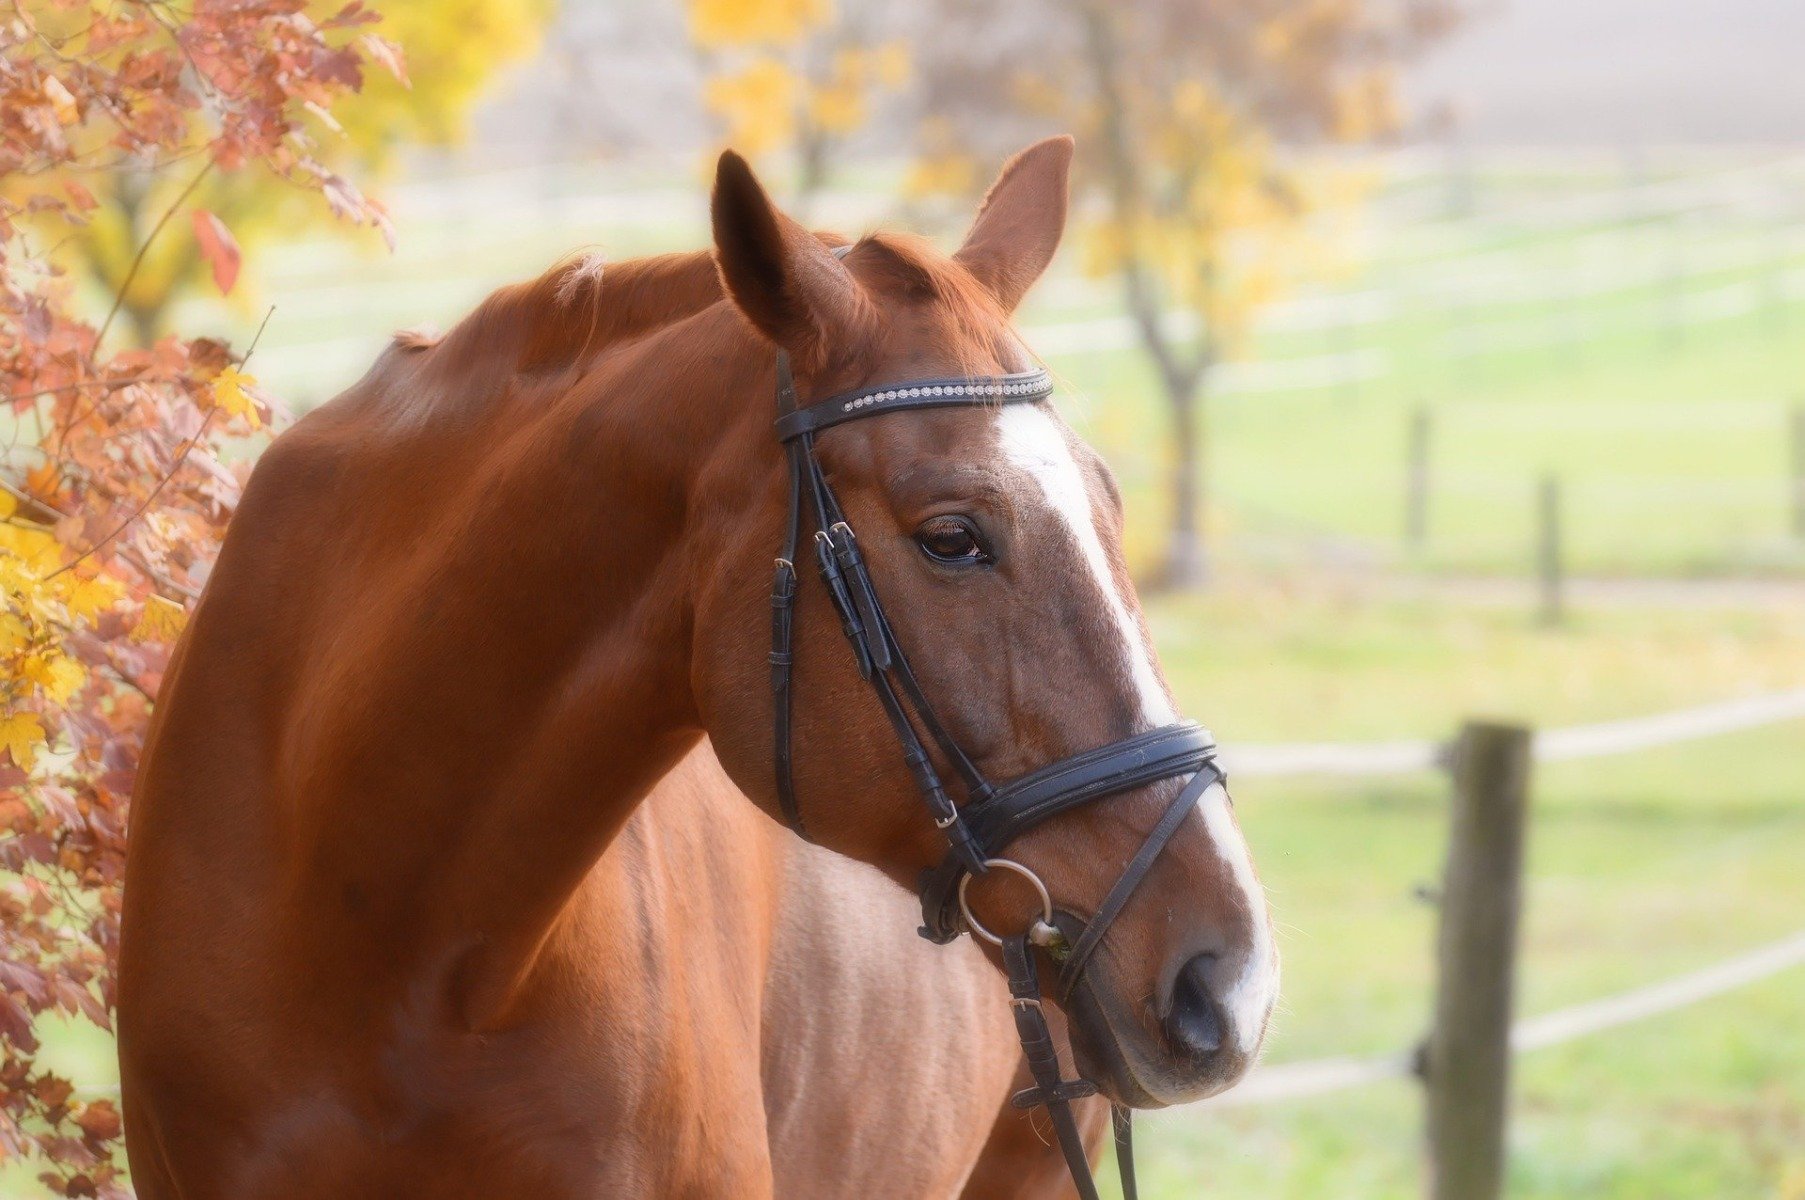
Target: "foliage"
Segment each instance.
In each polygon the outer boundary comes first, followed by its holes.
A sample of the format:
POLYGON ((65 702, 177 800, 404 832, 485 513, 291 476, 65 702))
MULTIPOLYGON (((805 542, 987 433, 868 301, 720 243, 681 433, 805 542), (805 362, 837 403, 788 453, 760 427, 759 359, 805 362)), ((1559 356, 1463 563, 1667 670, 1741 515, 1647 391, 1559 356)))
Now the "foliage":
MULTIPOLYGON (((384 19, 381 35, 365 27, 321 27, 328 46, 350 46, 383 69, 370 75, 360 104, 339 115, 303 98, 296 125, 312 139, 314 157, 340 172, 352 169, 366 176, 382 168, 401 144, 451 142, 462 136, 464 115, 499 65, 530 51, 548 14, 551 0, 433 0, 397 6, 384 19), (403 65, 396 43, 410 47, 411 68, 403 65)), ((210 260, 196 254, 197 242, 179 228, 149 240, 150 227, 192 181, 123 155, 117 162, 86 172, 83 183, 97 204, 59 252, 104 296, 123 295, 122 313, 136 340, 148 346, 164 328, 172 302, 205 280, 210 260)), ((291 237, 321 214, 303 180, 270 173, 210 171, 193 186, 192 199, 241 242, 250 245, 276 235, 291 237)), ((339 0, 295 0, 282 6, 295 21, 321 26, 339 0)), ((190 129, 184 148, 197 152, 203 133, 190 129)), ((60 30, 78 29, 79 21, 63 15, 56 23, 60 30)))
POLYGON ((727 144, 755 159, 785 149, 797 150, 802 166, 801 190, 806 193, 821 185, 830 146, 867 123, 875 97, 899 89, 909 78, 909 55, 901 40, 879 40, 871 29, 877 6, 850 0, 839 10, 828 0, 689 0, 689 31, 708 71, 703 94, 705 106, 720 121, 727 144))
MULTIPOLYGON (((247 470, 227 450, 275 415, 223 344, 170 337, 115 354, 105 346, 119 303, 97 327, 75 315, 72 279, 52 252, 71 237, 92 236, 100 208, 93 188, 129 178, 147 181, 146 194, 176 193, 145 234, 165 228, 203 178, 262 179, 300 193, 318 193, 339 216, 382 227, 386 218, 323 158, 315 131, 333 126, 332 104, 362 87, 370 59, 402 75, 399 51, 371 32, 378 17, 359 2, 313 16, 302 0, 201 0, 188 8, 64 0, 19 8, 0 30, 6 97, 0 129, 0 357, 7 402, 0 488, 0 891, 0 1162, 32 1156, 58 1194, 122 1196, 119 1113, 108 1099, 81 1100, 72 1085, 37 1063, 36 1018, 54 1011, 109 1026, 126 812, 149 707, 189 602, 197 596, 247 470)), ((223 284, 236 269, 236 245, 205 209, 172 226, 202 231, 207 261, 223 284)), ((121 285, 128 285, 145 254, 123 256, 121 285)))

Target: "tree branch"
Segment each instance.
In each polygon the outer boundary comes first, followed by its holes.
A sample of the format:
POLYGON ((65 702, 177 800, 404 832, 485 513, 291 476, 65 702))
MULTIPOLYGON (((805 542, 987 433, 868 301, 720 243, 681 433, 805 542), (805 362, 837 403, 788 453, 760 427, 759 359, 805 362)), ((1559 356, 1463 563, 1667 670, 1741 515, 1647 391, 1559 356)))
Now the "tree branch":
POLYGON ((168 207, 141 243, 125 275, 118 288, 111 307, 96 336, 95 342, 96 348, 103 342, 113 322, 124 302, 126 294, 134 280, 144 261, 151 244, 174 214, 188 199, 214 166, 214 162, 209 160, 168 207))

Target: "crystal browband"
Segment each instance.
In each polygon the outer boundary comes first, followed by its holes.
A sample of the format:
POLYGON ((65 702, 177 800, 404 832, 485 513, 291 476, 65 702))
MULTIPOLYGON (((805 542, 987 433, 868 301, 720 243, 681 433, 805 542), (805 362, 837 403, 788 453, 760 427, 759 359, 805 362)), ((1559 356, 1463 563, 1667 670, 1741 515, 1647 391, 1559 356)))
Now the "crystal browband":
POLYGON ((988 400, 1004 403, 1037 401, 1051 396, 1053 388, 1052 376, 1042 367, 1030 371, 995 377, 960 377, 913 382, 900 386, 892 384, 845 393, 783 414, 775 424, 780 440, 787 441, 859 417, 874 415, 887 409, 915 409, 948 406, 965 406, 988 400))

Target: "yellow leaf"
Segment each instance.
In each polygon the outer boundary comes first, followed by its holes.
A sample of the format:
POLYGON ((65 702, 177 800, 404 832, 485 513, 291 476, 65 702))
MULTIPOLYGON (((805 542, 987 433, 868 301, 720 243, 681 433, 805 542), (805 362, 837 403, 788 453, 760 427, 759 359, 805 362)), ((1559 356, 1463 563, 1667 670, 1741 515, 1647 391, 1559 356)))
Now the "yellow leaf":
POLYGON ((186 613, 182 606, 159 595, 152 595, 147 601, 138 621, 130 632, 130 637, 136 641, 173 641, 180 633, 185 623, 186 613))
POLYGON ((900 87, 907 81, 910 73, 910 58, 906 45, 898 40, 883 44, 873 52, 874 75, 882 86, 893 89, 900 87))
POLYGON ((828 0, 690 0, 688 7, 690 36, 703 47, 762 44, 786 44, 794 42, 832 16, 828 0))
POLYGON ((17 712, 0 719, 0 746, 10 754, 14 762, 22 769, 29 770, 33 765, 38 748, 46 743, 45 732, 37 716, 28 712, 17 712))
POLYGON ((0 490, 0 519, 10 518, 17 510, 17 499, 8 491, 0 490))
POLYGON ((78 576, 68 586, 64 601, 65 605, 72 616, 79 620, 88 621, 114 606, 124 595, 124 588, 116 581, 102 577, 84 578, 78 576))
POLYGON ((0 613, 0 657, 11 657, 26 647, 31 642, 31 628, 24 620, 12 613, 0 613))
POLYGON ((787 65, 773 58, 761 58, 738 72, 710 79, 704 91, 707 107, 727 120, 729 141, 741 152, 753 158, 774 149, 792 137, 800 81, 787 65))
POLYGON ((865 115, 863 98, 855 87, 844 85, 827 85, 815 89, 811 97, 810 108, 813 121, 828 133, 843 134, 851 132, 863 122, 865 115))
POLYGON ((44 693, 54 704, 65 705, 87 679, 86 669, 74 659, 66 657, 57 657, 47 662, 45 673, 47 677, 42 682, 44 693))
POLYGON ((913 163, 904 183, 904 193, 914 198, 924 198, 937 195, 954 196, 964 195, 973 190, 977 180, 977 165, 974 159, 961 153, 951 152, 921 158, 913 163))
POLYGON ((257 379, 242 372, 235 365, 228 365, 213 379, 213 392, 216 403, 231 416, 243 417, 252 428, 260 428, 261 420, 247 389, 257 386, 257 379))

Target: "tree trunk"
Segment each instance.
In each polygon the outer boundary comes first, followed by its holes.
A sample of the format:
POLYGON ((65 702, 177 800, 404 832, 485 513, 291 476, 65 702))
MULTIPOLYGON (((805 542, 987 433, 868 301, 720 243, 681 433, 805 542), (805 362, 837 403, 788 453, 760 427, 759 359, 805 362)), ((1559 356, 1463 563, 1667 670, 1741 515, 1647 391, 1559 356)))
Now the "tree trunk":
POLYGON ((1206 396, 1200 375, 1185 379, 1167 379, 1164 384, 1173 417, 1174 451, 1170 480, 1171 524, 1165 556, 1154 582, 1157 587, 1176 590, 1198 587, 1210 582, 1211 568, 1207 542, 1208 496, 1206 486, 1207 420, 1206 396))
POLYGON ((798 178, 796 194, 792 201, 792 210, 797 219, 807 225, 813 213, 814 205, 827 181, 830 157, 830 134, 806 121, 798 140, 798 178))

